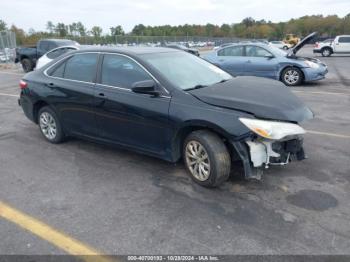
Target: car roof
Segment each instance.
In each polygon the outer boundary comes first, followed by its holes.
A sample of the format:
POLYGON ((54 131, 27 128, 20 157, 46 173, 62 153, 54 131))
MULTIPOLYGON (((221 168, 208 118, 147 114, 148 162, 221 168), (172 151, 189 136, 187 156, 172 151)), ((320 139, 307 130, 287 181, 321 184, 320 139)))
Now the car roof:
POLYGON ((256 42, 248 42, 246 43, 233 43, 224 47, 220 48, 221 49, 222 49, 233 46, 243 46, 252 45, 261 47, 265 47, 265 49, 268 45, 266 43, 256 42))
POLYGON ((94 47, 88 46, 90 47, 85 47, 73 52, 75 53, 94 52, 101 52, 116 53, 120 53, 130 55, 150 54, 155 53, 163 53, 178 52, 182 52, 181 50, 173 49, 174 48, 158 47, 94 47))

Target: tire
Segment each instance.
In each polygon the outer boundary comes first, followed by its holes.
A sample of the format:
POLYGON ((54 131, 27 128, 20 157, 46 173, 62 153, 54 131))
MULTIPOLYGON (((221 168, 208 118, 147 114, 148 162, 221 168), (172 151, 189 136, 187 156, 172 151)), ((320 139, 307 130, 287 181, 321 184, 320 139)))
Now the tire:
POLYGON ((33 66, 34 68, 32 61, 29 59, 27 58, 25 58, 21 60, 22 67, 24 71, 25 72, 27 73, 33 70, 33 66))
POLYGON ((290 86, 296 86, 301 84, 303 80, 303 74, 301 70, 299 68, 295 67, 288 67, 284 69, 281 74, 281 80, 285 85, 290 86))
POLYGON ((227 148, 221 139, 216 134, 206 130, 198 130, 200 131, 195 131, 189 134, 185 140, 183 146, 183 158, 185 166, 191 177, 197 184, 206 187, 217 187, 227 180, 230 174, 231 162, 230 155, 227 148), (196 161, 196 163, 192 162, 196 161))
POLYGON ((65 137, 62 127, 62 126, 56 113, 48 106, 44 106, 39 110, 38 115, 38 123, 40 131, 46 140, 50 142, 50 143, 57 144, 63 142, 65 137))
POLYGON ((288 46, 283 46, 283 50, 288 50, 288 46))
POLYGON ((332 49, 330 48, 323 48, 321 51, 321 53, 323 57, 327 57, 331 56, 332 52, 332 49))

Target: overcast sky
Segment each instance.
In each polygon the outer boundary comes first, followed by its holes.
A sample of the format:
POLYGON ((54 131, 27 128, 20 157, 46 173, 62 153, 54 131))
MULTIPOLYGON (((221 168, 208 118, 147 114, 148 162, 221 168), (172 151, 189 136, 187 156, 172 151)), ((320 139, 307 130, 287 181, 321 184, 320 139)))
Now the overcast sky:
POLYGON ((327 15, 336 14, 342 17, 350 12, 350 0, 296 0, 290 1, 276 0, 165 0, 60 0, 0 0, 0 19, 4 20, 9 25, 13 24, 26 30, 30 28, 37 30, 45 30, 46 22, 50 20, 55 23, 60 22, 68 24, 80 20, 88 29, 95 25, 101 26, 105 33, 109 33, 109 27, 121 24, 127 32, 131 30, 135 24, 156 25, 168 24, 173 25, 186 24, 202 24, 211 23, 215 24, 230 23, 236 23, 249 16, 257 20, 263 19, 275 22, 284 21, 306 15, 319 14, 327 15))

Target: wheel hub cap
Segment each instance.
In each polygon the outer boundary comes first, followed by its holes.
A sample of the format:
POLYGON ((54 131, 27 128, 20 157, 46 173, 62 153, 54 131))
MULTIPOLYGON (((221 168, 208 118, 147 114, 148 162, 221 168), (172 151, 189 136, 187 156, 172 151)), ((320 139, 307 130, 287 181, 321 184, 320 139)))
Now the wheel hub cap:
POLYGON ((290 84, 295 84, 299 79, 299 73, 295 70, 288 70, 285 75, 284 77, 285 81, 289 83, 290 84))
POLYGON ((47 112, 43 112, 40 116, 39 124, 43 134, 49 139, 51 140, 55 138, 56 137, 57 129, 55 120, 51 114, 47 112))
POLYGON ((186 162, 188 168, 193 176, 200 181, 204 181, 208 179, 210 174, 210 164, 209 157, 205 149, 199 142, 195 141, 191 141, 187 143, 185 152, 186 162))

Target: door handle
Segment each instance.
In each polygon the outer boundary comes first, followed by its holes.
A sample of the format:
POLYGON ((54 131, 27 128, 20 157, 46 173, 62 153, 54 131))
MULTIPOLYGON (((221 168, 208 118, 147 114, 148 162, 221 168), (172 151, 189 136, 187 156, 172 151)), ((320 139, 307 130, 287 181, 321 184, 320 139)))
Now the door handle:
POLYGON ((105 94, 103 93, 99 93, 98 96, 101 97, 105 97, 105 94))

